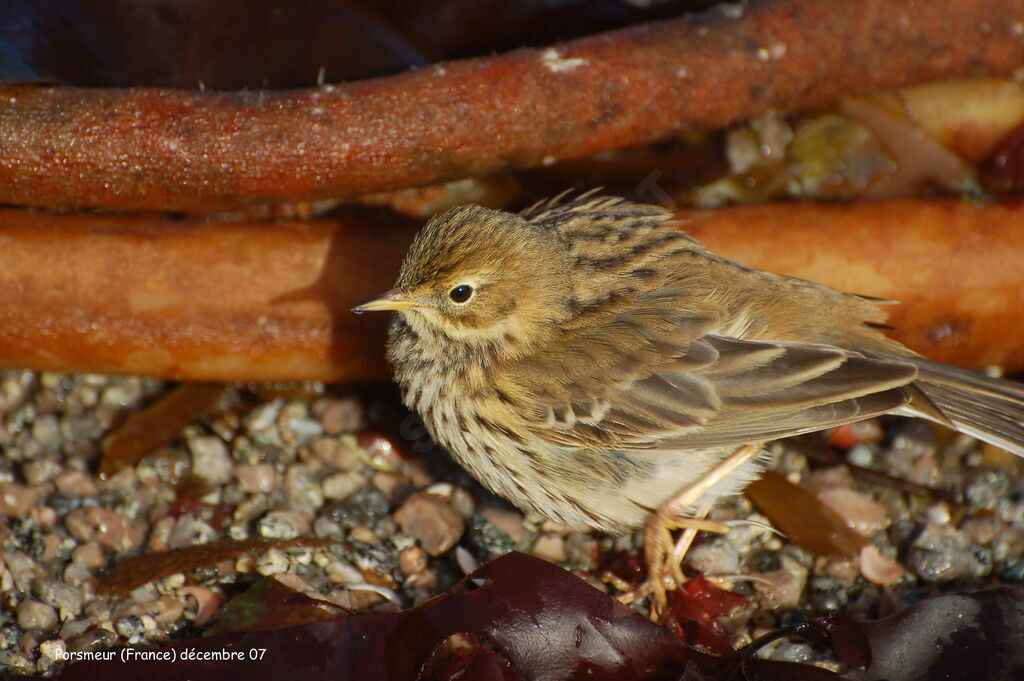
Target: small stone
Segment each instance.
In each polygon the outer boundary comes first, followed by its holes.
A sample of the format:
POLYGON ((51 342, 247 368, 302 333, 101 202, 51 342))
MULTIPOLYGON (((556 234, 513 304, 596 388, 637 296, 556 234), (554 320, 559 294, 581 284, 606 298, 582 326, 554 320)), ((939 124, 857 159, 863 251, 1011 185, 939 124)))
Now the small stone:
POLYGON ((35 579, 39 575, 41 571, 38 565, 30 558, 23 553, 14 549, 3 552, 3 559, 18 591, 25 592, 30 590, 35 579))
POLYGON ((438 556, 454 546, 466 528, 462 516, 441 500, 434 496, 422 493, 413 493, 394 514, 394 519, 405 532, 418 540, 425 551, 432 556, 438 556))
POLYGON ((66 654, 67 645, 64 640, 56 639, 42 642, 39 647, 40 655, 51 660, 59 661, 63 660, 66 654))
POLYGON ((889 586, 900 580, 904 574, 903 566, 883 556, 873 544, 866 544, 861 550, 859 556, 859 563, 860 573, 870 582, 883 586, 889 586))
POLYGON ((276 470, 273 465, 264 463, 256 464, 243 464, 236 467, 235 472, 238 482, 239 491, 249 494, 261 493, 265 494, 269 493, 278 485, 278 478, 276 470))
POLYGON ((381 539, 375 532, 365 525, 357 525, 352 527, 349 533, 349 538, 352 540, 362 542, 368 544, 372 544, 377 545, 381 544, 381 539))
POLYGON ((42 602, 58 609, 63 616, 69 614, 74 617, 82 612, 83 595, 81 590, 52 579, 37 579, 34 584, 33 590, 42 602))
POLYGON ((329 475, 322 480, 321 485, 321 489, 324 496, 328 499, 335 500, 344 499, 366 484, 365 479, 357 473, 353 472, 340 472, 329 475))
POLYGON ((367 580, 358 569, 350 563, 341 559, 338 559, 328 564, 324 569, 331 582, 335 583, 352 584, 358 584, 363 583, 367 580))
POLYGON ((181 548, 209 543, 218 537, 215 529, 203 520, 190 513, 186 513, 178 518, 170 534, 167 538, 167 544, 169 548, 181 548))
POLYGON ((249 431, 254 432, 266 431, 274 425, 283 405, 283 401, 278 398, 267 403, 258 406, 251 411, 246 421, 246 426, 249 431))
POLYGON ((888 509, 883 505, 852 489, 835 487, 823 490, 817 494, 818 499, 843 519, 849 527, 862 536, 868 537, 888 527, 890 520, 888 509))
POLYGON ((19 604, 17 610, 17 623, 23 630, 38 629, 48 632, 52 632, 57 628, 58 619, 56 610, 50 605, 36 600, 28 599, 19 604))
POLYGON ((21 374, 7 375, 0 379, 0 414, 4 414, 20 406, 28 394, 28 389, 32 382, 31 374, 21 374))
POLYGON ((534 542, 530 552, 537 557, 556 563, 563 562, 567 559, 567 553, 565 545, 565 541, 563 537, 554 533, 547 533, 537 537, 534 542))
POLYGON ((359 489, 341 501, 332 505, 326 516, 344 526, 349 528, 359 524, 374 525, 381 519, 387 516, 390 507, 390 503, 386 496, 375 487, 367 485, 359 489))
POLYGON ((323 433, 323 428, 319 422, 306 418, 293 417, 288 419, 284 422, 283 427, 290 431, 295 442, 298 443, 304 443, 323 433))
POLYGON ((395 472, 389 472, 379 471, 374 473, 371 479, 371 483, 391 500, 399 496, 399 491, 407 481, 404 476, 395 472))
POLYGON ((342 471, 357 471, 363 467, 364 463, 351 443, 337 439, 324 437, 314 440, 311 447, 314 457, 318 460, 330 467, 342 471))
POLYGON ((290 539, 309 534, 312 527, 312 516, 298 511, 284 510, 276 510, 268 513, 259 521, 257 525, 260 536, 275 539, 290 539))
POLYGON ((315 518, 313 525, 313 532, 314 536, 318 537, 336 539, 343 539, 344 535, 344 529, 341 525, 327 517, 319 516, 315 518))
POLYGON ((42 491, 40 488, 32 487, 13 482, 0 482, 0 517, 22 517, 28 514, 29 510, 36 505, 42 491))
POLYGON ((59 448, 61 441, 61 436, 58 418, 52 414, 39 417, 33 422, 31 431, 32 436, 42 447, 48 451, 54 451, 59 448))
POLYGON ((589 571, 596 570, 601 560, 601 550, 599 540, 591 534, 580 532, 571 532, 566 538, 567 561, 575 568, 589 571))
POLYGON ((964 577, 978 578, 987 574, 991 566, 982 561, 972 552, 968 536, 951 526, 928 523, 923 531, 912 544, 908 557, 907 564, 925 582, 947 582, 964 577))
POLYGON ((964 520, 961 525, 961 529, 967 533, 973 543, 978 544, 988 544, 994 540, 1002 528, 1002 524, 998 518, 990 515, 980 515, 971 517, 964 520))
POLYGON ((324 497, 320 487, 317 483, 315 472, 309 465, 294 465, 289 467, 285 475, 284 485, 289 503, 292 507, 312 514, 324 504, 324 497))
POLYGON ((330 435, 335 435, 345 432, 352 432, 361 429, 365 420, 362 405, 359 400, 352 398, 335 399, 325 398, 317 402, 313 408, 314 414, 319 414, 320 422, 325 432, 330 435))
POLYGON ((72 562, 67 564, 63 574, 63 581, 67 584, 76 587, 82 587, 85 583, 91 579, 92 575, 89 569, 80 563, 72 562))
POLYGON ((3 668, 5 672, 9 670, 24 676, 37 672, 36 666, 25 656, 11 649, 6 650, 0 650, 0 668, 3 668))
POLYGON ((99 493, 93 477, 83 471, 71 470, 60 473, 55 479, 56 489, 60 492, 75 497, 95 497, 99 493))
POLYGON ((399 567, 406 576, 411 576, 424 571, 427 567, 427 558, 423 550, 418 545, 404 550, 399 553, 399 567))
POLYGON ((501 507, 490 506, 480 509, 480 516, 507 536, 515 546, 522 546, 526 536, 522 513, 501 507))
POLYGON ((797 607, 808 578, 809 570, 798 560, 792 556, 782 553, 779 557, 780 569, 757 573, 758 579, 751 581, 755 590, 760 596, 762 607, 767 609, 786 610, 797 607))
POLYGON ((87 631, 94 625, 88 618, 84 617, 77 619, 67 619, 60 628, 59 635, 61 639, 68 640, 77 636, 87 631))
POLYGON ((224 441, 214 435, 189 438, 187 445, 192 455, 192 473, 200 480, 209 485, 214 486, 225 484, 232 480, 234 465, 224 441))
POLYGON ((120 379, 104 388, 100 397, 100 403, 104 406, 115 409, 133 406, 143 398, 143 385, 141 379, 133 377, 125 377, 120 379))
POLYGON ((128 552, 140 548, 144 542, 146 528, 145 523, 119 514, 106 508, 94 507, 76 509, 70 512, 65 520, 65 526, 72 537, 81 542, 94 542, 118 552, 128 552))
POLYGON ((283 573, 288 570, 288 560, 286 555, 279 549, 273 548, 270 549, 256 561, 256 569, 258 573, 264 576, 269 576, 283 573))
POLYGON ((104 651, 112 647, 116 641, 116 635, 108 629, 97 627, 72 638, 68 642, 68 650, 76 652, 95 652, 104 651))
POLYGON ((141 617, 134 615, 118 619, 115 624, 115 628, 117 632, 130 643, 138 643, 143 637, 146 630, 145 623, 141 617))
POLYGON ((59 462, 51 458, 40 458, 26 462, 22 467, 22 474, 26 482, 31 486, 36 486, 52 479, 62 471, 62 467, 59 462))

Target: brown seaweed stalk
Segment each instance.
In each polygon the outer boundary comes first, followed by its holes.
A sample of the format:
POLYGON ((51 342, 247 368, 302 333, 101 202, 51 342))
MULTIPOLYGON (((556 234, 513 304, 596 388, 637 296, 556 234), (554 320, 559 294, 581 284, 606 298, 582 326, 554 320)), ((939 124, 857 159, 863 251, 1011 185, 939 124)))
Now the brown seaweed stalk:
MULTIPOLYGON (((275 380, 361 381, 387 378, 383 347, 386 318, 351 314, 351 306, 391 286, 408 244, 419 225, 416 221, 348 218, 299 223, 211 223, 135 216, 59 216, 5 208, 0 216, 0 364, 14 367, 144 374, 196 381, 275 380)), ((1009 368, 1024 368, 1024 330, 1018 316, 1024 305, 1024 208, 1021 204, 973 205, 956 200, 892 200, 851 205, 777 204, 709 211, 680 211, 688 230, 715 251, 749 265, 810 279, 860 293, 904 301, 891 307, 894 336, 918 351, 944 361, 971 366, 1001 364, 1009 368)))
POLYGON ((522 49, 498 56, 455 61, 390 77, 295 91, 226 93, 155 89, 110 90, 20 85, 0 86, 0 203, 39 206, 185 210, 221 209, 270 202, 341 198, 441 181, 508 168, 525 168, 648 143, 682 133, 724 127, 771 110, 794 111, 830 102, 842 96, 966 74, 1007 74, 1024 64, 1024 37, 1019 30, 1024 0, 946 0, 916 3, 887 0, 768 0, 743 7, 740 17, 724 10, 609 32, 544 49, 522 49))

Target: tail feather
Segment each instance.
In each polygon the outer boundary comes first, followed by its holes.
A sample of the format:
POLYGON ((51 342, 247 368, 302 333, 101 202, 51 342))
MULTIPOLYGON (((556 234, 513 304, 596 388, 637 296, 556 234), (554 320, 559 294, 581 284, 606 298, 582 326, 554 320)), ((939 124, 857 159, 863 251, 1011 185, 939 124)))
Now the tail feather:
POLYGON ((950 425, 958 431, 988 442, 1020 456, 1024 456, 1024 384, 989 377, 985 375, 915 357, 911 360, 918 366, 919 377, 912 386, 924 396, 924 400, 912 399, 902 412, 950 425))

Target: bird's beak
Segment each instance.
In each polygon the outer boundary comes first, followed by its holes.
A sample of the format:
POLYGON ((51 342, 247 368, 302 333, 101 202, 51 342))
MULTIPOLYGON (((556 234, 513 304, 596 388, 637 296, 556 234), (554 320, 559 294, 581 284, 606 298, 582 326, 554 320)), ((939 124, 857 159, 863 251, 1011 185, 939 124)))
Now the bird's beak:
POLYGON ((361 314, 365 312, 376 311, 401 310, 414 307, 416 303, 399 290, 395 288, 362 303, 352 308, 353 313, 361 314))

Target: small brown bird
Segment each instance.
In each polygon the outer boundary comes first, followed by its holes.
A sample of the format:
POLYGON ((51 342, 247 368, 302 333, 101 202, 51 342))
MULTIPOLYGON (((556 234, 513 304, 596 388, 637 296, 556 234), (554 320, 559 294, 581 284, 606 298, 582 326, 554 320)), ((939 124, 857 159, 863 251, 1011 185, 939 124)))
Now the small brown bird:
POLYGON ((660 566, 670 537, 666 528, 685 525, 682 517, 702 514, 717 498, 741 491, 767 464, 759 443, 890 413, 927 418, 1024 456, 1024 386, 928 361, 878 331, 886 317, 875 301, 808 282, 748 268, 712 254, 682 232, 664 209, 586 193, 565 203, 553 198, 517 215, 473 206, 458 207, 434 217, 415 238, 393 289, 353 309, 396 311, 387 351, 406 407, 418 411, 434 439, 477 479, 518 506, 569 525, 619 533, 647 526, 648 560, 660 566))

